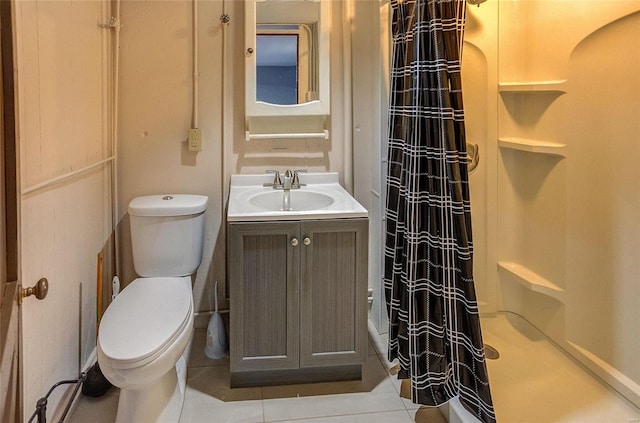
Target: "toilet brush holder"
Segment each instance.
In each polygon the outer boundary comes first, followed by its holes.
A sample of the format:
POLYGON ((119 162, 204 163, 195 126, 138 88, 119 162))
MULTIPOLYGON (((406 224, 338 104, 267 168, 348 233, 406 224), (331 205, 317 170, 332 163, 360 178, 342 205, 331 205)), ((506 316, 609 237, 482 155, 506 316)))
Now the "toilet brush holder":
POLYGON ((211 359, 219 359, 225 357, 227 353, 228 345, 224 323, 222 317, 219 313, 215 312, 211 317, 208 326, 207 331, 205 353, 206 356, 211 359))
POLYGON ((214 289, 215 295, 215 310, 210 319, 208 324, 207 331, 205 351, 206 356, 211 359, 219 359, 226 356, 228 348, 228 344, 224 322, 218 310, 217 285, 217 281, 214 289))

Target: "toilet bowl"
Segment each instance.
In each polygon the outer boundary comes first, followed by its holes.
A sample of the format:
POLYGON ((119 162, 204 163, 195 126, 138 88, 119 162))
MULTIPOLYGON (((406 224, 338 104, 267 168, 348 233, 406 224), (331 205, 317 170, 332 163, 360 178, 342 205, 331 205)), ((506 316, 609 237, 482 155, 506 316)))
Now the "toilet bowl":
POLYGON ((181 411, 186 381, 186 358, 182 357, 193 331, 193 303, 190 277, 176 278, 138 278, 126 287, 106 311, 101 324, 98 346, 98 359, 103 373, 107 379, 121 390, 116 422, 178 422, 181 411))
POLYGON ((186 387, 187 347, 193 333, 194 316, 191 275, 198 267, 201 259, 204 212, 207 204, 207 197, 194 195, 139 196, 129 204, 134 265, 137 274, 141 276, 127 285, 106 310, 100 323, 97 350, 100 367, 105 377, 120 390, 116 423, 174 423, 179 421, 186 387))

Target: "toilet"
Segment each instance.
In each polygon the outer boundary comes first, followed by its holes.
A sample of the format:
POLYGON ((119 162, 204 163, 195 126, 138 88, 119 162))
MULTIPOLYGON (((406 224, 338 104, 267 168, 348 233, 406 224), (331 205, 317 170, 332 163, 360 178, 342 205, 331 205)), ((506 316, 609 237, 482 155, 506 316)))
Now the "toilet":
POLYGON ((186 385, 187 356, 185 351, 193 332, 194 313, 191 276, 200 264, 203 248, 204 218, 208 197, 199 195, 176 194, 137 197, 130 202, 129 209, 134 270, 139 277, 126 286, 108 307, 100 323, 97 351, 100 368, 107 379, 120 389, 116 423, 129 423, 178 422, 181 413, 186 385))

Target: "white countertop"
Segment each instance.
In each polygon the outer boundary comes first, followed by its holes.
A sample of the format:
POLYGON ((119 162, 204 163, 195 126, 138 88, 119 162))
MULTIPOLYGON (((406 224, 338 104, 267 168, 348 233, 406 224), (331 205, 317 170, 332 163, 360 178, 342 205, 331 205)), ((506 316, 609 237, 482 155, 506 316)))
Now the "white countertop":
POLYGON ((264 187, 263 184, 273 182, 274 174, 240 175, 232 175, 228 203, 227 220, 231 222, 251 221, 284 220, 332 219, 343 218, 359 218, 368 217, 368 211, 350 195, 339 183, 338 173, 299 173, 300 184, 307 184, 300 188, 291 190, 291 205, 295 210, 269 209, 257 205, 253 200, 258 196, 270 193, 280 193, 284 196, 283 190, 276 190, 271 187, 264 187), (296 210, 296 195, 299 192, 311 195, 316 193, 323 198, 329 197, 333 200, 332 204, 324 207, 307 210, 296 210))

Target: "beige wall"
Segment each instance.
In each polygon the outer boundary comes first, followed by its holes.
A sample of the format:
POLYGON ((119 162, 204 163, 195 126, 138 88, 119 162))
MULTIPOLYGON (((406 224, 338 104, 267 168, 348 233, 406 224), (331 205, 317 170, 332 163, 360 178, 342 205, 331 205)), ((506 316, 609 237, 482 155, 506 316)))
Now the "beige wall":
POLYGON ((224 282, 224 248, 220 243, 222 206, 221 155, 222 129, 222 29, 219 20, 222 10, 222 1, 199 2, 199 61, 200 65, 199 88, 199 126, 203 132, 203 148, 201 152, 189 152, 186 144, 187 132, 192 123, 192 16, 191 1, 122 1, 121 6, 121 37, 120 60, 118 155, 119 226, 122 266, 121 278, 125 285, 135 277, 132 265, 127 207, 134 196, 164 193, 193 193, 207 195, 209 199, 206 221, 204 258, 195 280, 194 291, 197 310, 209 310, 214 297, 208 293, 215 281, 224 282))
MULTIPOLYGON (((84 365, 92 365, 96 331, 95 319, 96 254, 102 250, 107 256, 105 286, 110 283, 111 162, 33 192, 38 185, 111 157, 109 104, 112 77, 108 50, 113 32, 98 25, 109 19, 108 2, 81 2, 17 2, 16 26, 22 197, 21 201, 22 277, 26 286, 45 275, 50 281, 49 297, 41 303, 29 298, 23 307, 24 401, 27 418, 36 401, 56 381, 76 376, 84 365)), ((131 261, 127 204, 134 196, 160 192, 202 193, 209 196, 203 263, 195 279, 194 294, 197 310, 213 309, 212 286, 219 280, 224 291, 225 261, 223 221, 226 184, 232 173, 261 172, 270 167, 344 172, 345 136, 342 116, 347 109, 342 88, 341 3, 333 2, 331 139, 327 141, 262 142, 244 143, 243 84, 243 4, 239 1, 200 1, 199 34, 199 125, 203 132, 203 152, 188 152, 185 141, 191 123, 192 73, 191 1, 123 1, 121 5, 121 29, 118 148, 118 226, 122 282, 129 283, 134 277, 131 261), (218 20, 224 9, 231 17, 231 23, 224 28, 218 20), (228 79, 223 86, 223 66, 228 79)), ((51 397, 49 411, 59 409, 61 390, 51 397)))
POLYGON ((261 173, 268 169, 307 169, 311 171, 334 171, 341 172, 341 181, 350 180, 350 175, 344 175, 345 143, 349 143, 351 135, 345 140, 345 112, 351 113, 350 104, 345 104, 343 85, 344 77, 343 38, 342 31, 343 1, 330 1, 332 18, 331 26, 330 63, 331 89, 331 117, 328 123, 330 134, 329 140, 245 141, 244 104, 244 3, 240 1, 225 1, 225 10, 231 17, 231 21, 225 32, 225 91, 224 95, 226 168, 225 184, 231 174, 242 173, 261 173))
POLYGON ((225 292, 225 265, 224 222, 226 195, 230 175, 238 173, 261 173, 268 169, 307 169, 311 171, 339 171, 344 182, 345 139, 342 115, 351 109, 344 102, 342 84, 343 65, 341 43, 341 2, 332 1, 331 119, 329 140, 261 141, 245 142, 244 136, 244 3, 240 1, 199 1, 199 125, 203 130, 203 151, 196 153, 189 152, 186 143, 187 131, 190 127, 192 114, 192 3, 188 1, 122 1, 121 61, 119 153, 119 229, 124 283, 130 282, 134 277, 131 261, 127 205, 134 196, 156 193, 175 192, 199 193, 209 196, 203 262, 195 279, 194 294, 197 312, 213 310, 213 285, 218 280, 221 293, 225 292), (218 19, 224 10, 230 17, 230 23, 223 26, 218 19))
MULTIPOLYGON (((110 163, 99 165, 86 172, 39 189, 39 185, 97 163, 110 156, 108 117, 108 74, 109 56, 107 50, 109 31, 98 27, 98 23, 107 21, 106 2, 38 2, 15 3, 15 18, 18 115, 17 122, 20 165, 20 231, 21 279, 23 286, 31 286, 43 276, 49 279, 49 293, 45 300, 39 301, 32 297, 25 300, 21 308, 22 324, 22 373, 25 422, 35 409, 36 400, 44 395, 55 382, 77 377, 85 364, 91 364, 96 338, 96 270, 97 253, 104 251, 110 258, 110 163)), ((49 419, 58 407, 62 389, 58 389, 49 400, 49 419)))

